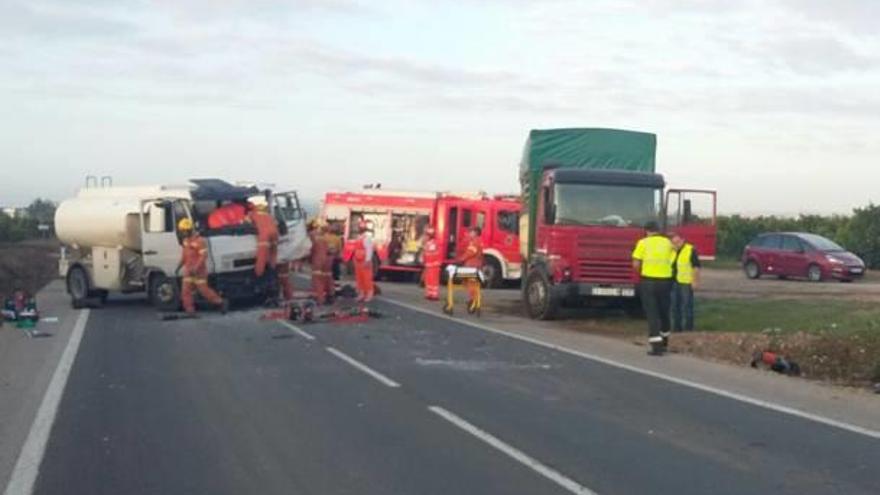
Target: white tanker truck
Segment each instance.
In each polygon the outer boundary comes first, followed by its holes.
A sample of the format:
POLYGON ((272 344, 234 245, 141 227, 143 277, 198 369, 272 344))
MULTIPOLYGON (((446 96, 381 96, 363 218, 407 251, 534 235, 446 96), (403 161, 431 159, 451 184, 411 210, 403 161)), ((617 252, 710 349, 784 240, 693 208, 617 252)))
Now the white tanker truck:
POLYGON ((179 186, 91 187, 80 190, 77 196, 60 204, 55 215, 55 231, 63 244, 58 272, 66 279, 67 290, 76 306, 87 300, 105 300, 110 291, 125 293, 146 292, 150 301, 160 310, 175 310, 179 308, 180 279, 177 270, 181 254, 180 238, 175 228, 181 218, 190 218, 207 241, 209 283, 227 298, 238 299, 270 296, 276 285, 271 277, 256 277, 254 272, 257 244, 255 228, 249 222, 216 229, 207 229, 207 216, 215 209, 227 203, 266 202, 279 225, 279 261, 297 260, 309 254, 310 244, 305 228, 305 216, 295 192, 275 193, 270 190, 233 185, 217 179, 203 179, 179 186))

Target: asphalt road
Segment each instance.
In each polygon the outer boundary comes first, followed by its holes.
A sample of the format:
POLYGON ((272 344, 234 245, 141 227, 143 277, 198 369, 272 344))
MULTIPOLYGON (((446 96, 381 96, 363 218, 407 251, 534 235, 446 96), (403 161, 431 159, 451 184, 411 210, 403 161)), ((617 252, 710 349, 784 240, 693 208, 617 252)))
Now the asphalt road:
POLYGON ((111 301, 105 308, 91 311, 58 411, 34 489, 37 494, 292 494, 544 494, 567 493, 631 494, 675 493, 880 494, 880 439, 740 402, 382 302, 374 304, 385 316, 364 324, 311 324, 292 329, 277 322, 257 322, 257 312, 238 312, 226 317, 211 314, 200 320, 159 322, 152 310, 136 301, 111 301))

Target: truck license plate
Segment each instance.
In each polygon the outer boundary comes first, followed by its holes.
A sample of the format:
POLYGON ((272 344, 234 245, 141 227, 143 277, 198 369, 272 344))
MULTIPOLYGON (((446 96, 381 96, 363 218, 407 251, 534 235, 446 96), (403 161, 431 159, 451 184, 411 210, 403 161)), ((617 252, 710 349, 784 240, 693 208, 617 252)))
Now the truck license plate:
POLYGON ((633 297, 635 294, 634 289, 628 288, 602 287, 593 287, 591 290, 591 294, 594 296, 613 297, 617 297, 621 296, 628 297, 633 297))

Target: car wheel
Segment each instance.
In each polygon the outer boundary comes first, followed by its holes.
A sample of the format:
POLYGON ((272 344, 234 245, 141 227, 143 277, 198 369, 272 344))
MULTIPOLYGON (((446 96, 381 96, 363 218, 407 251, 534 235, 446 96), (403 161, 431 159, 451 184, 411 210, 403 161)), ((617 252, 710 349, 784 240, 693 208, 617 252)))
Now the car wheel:
POLYGON ((157 274, 151 277, 150 290, 150 300, 153 305, 161 311, 176 311, 180 309, 180 289, 176 279, 167 277, 163 274, 157 274))
POLYGON ((486 288, 500 288, 503 282, 503 276, 500 263, 494 257, 488 256, 484 259, 482 270, 486 288))
POLYGON ((67 290, 74 302, 82 301, 88 298, 90 294, 90 283, 88 275, 85 269, 80 266, 76 266, 71 268, 67 276, 67 290))
POLYGON ((822 271, 820 266, 816 264, 811 264, 808 268, 807 273, 807 277, 809 281, 814 282, 818 282, 822 281, 822 271))
POLYGON ((748 260, 744 266, 744 270, 746 275, 749 279, 758 279, 761 275, 761 271, 760 267, 757 262, 753 260, 748 260))
POLYGON ((528 314, 532 319, 549 320, 555 318, 559 305, 557 298, 553 296, 549 279, 542 271, 536 270, 530 273, 526 281, 524 289, 524 301, 528 314))

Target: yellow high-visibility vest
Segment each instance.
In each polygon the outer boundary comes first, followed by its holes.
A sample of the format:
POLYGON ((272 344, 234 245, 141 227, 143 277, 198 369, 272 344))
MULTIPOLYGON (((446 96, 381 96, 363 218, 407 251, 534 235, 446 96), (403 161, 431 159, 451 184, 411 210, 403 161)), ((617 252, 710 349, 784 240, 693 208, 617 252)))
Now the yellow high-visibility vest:
POLYGON ((650 278, 663 279, 671 279, 673 275, 673 264, 675 260, 676 252, 673 244, 668 238, 660 234, 654 234, 639 240, 632 254, 633 259, 637 259, 641 261, 641 276, 650 278))
POLYGON ((679 251, 676 260, 676 281, 681 284, 692 284, 694 279, 694 268, 692 263, 693 247, 690 243, 685 243, 679 251))

